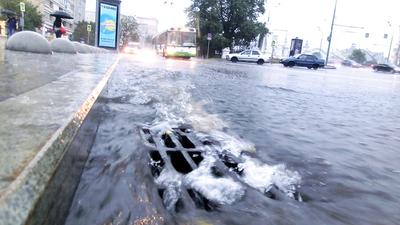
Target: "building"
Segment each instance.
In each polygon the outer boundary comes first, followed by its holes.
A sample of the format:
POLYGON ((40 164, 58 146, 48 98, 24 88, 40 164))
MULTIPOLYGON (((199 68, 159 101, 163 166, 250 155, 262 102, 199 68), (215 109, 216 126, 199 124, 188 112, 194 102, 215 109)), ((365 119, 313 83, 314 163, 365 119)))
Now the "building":
POLYGON ((47 36, 51 35, 54 18, 49 15, 55 11, 60 10, 67 12, 75 19, 71 20, 64 20, 64 26, 67 30, 67 34, 72 34, 73 30, 78 22, 85 19, 85 12, 86 0, 30 0, 34 5, 38 6, 39 11, 42 15, 43 26, 41 31, 43 35, 47 36))
POLYGON ((96 12, 94 11, 86 11, 85 14, 85 21, 91 22, 95 22, 96 18, 96 12))

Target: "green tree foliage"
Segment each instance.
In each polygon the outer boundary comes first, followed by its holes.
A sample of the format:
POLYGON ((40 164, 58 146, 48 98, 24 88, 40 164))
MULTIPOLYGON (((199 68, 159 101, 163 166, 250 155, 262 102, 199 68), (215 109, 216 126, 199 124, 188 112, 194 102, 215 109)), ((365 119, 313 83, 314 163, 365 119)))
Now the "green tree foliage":
POLYGON ((199 24, 201 34, 199 42, 202 48, 205 46, 207 33, 212 33, 214 37, 212 43, 211 41, 212 50, 220 50, 225 47, 231 47, 234 45, 249 45, 259 35, 264 36, 268 31, 265 24, 257 21, 258 17, 265 12, 264 4, 264 0, 192 0, 192 4, 186 11, 187 14, 190 21, 188 25, 196 28, 199 24), (199 9, 199 12, 198 12, 194 9, 199 9))
MULTIPOLYGON (((0 8, 11 10, 17 13, 17 17, 20 17, 21 15, 19 3, 24 1, 26 10, 24 17, 25 20, 25 24, 24 29, 26 30, 30 30, 34 31, 36 28, 40 28, 42 25, 42 16, 39 11, 38 8, 28 1, 26 0, 0 0, 0 8)), ((6 16, 2 16, 2 19, 6 19, 6 16)))
POLYGON ((139 41, 138 26, 138 25, 134 17, 132 16, 121 16, 121 23, 120 38, 120 42, 124 47, 128 42, 135 41, 139 41))
POLYGON ((74 31, 73 32, 73 41, 77 41, 79 42, 83 41, 88 44, 90 45, 94 45, 95 41, 95 22, 79 21, 74 31), (89 23, 92 27, 91 31, 89 35, 89 43, 87 43, 88 35, 87 26, 89 23))
POLYGON ((356 62, 361 64, 365 63, 366 59, 366 55, 365 54, 362 50, 358 49, 354 49, 349 57, 352 60, 356 61, 356 62))

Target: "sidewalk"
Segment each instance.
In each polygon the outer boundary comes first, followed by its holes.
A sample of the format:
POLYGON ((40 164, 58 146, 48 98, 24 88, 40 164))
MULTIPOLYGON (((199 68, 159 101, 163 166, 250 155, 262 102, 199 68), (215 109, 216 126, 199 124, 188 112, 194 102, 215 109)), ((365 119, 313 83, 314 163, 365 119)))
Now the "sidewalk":
POLYGON ((0 216, 2 224, 23 224, 43 191, 63 155, 66 148, 73 138, 96 99, 107 82, 118 61, 118 56, 112 54, 90 55, 70 55, 64 54, 44 55, 5 51, 1 49, 0 54, 0 120, 2 124, 0 128, 0 216))

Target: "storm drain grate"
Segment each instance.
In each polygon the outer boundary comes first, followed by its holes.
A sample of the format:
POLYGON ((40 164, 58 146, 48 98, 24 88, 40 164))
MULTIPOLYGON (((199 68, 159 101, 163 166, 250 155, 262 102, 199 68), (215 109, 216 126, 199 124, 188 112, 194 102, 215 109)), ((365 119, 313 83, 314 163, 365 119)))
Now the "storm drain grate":
MULTIPOLYGON (((204 140, 200 141, 195 135, 190 127, 178 127, 159 135, 153 134, 151 130, 147 128, 142 128, 141 133, 142 137, 152 149, 149 153, 151 174, 156 178, 160 175, 163 169, 167 168, 182 174, 187 174, 196 169, 203 160, 203 153, 205 148, 209 148, 219 144, 212 140, 204 140)), ((171 194, 166 187, 159 187, 158 192, 160 197, 163 201, 165 206, 169 209, 177 212, 191 205, 197 208, 212 211, 218 209, 218 204, 211 201, 195 190, 188 188, 186 190, 175 203, 173 207, 170 206, 170 201, 169 197, 171 194)), ((228 152, 223 152, 218 155, 219 159, 211 169, 212 174, 216 177, 220 177, 229 176, 235 180, 247 186, 239 179, 243 174, 243 169, 239 165, 242 161, 228 152)), ((283 193, 279 190, 277 186, 273 185, 262 194, 270 199, 279 200, 285 197, 283 193)), ((295 200, 300 201, 304 200, 299 193, 295 193, 295 200)))

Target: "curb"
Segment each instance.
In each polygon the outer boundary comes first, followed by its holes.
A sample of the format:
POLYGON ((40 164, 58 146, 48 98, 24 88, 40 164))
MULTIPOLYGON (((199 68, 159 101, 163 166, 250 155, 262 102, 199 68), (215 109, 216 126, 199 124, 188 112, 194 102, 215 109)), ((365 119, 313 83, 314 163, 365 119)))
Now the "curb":
POLYGON ((0 211, 1 225, 22 225, 26 224, 38 201, 45 190, 48 183, 52 177, 63 157, 66 151, 74 138, 83 122, 103 89, 106 85, 119 62, 121 56, 117 56, 116 60, 108 69, 103 77, 85 101, 75 113, 69 118, 68 122, 59 128, 50 138, 37 154, 20 174, 8 187, 0 196, 0 211))

